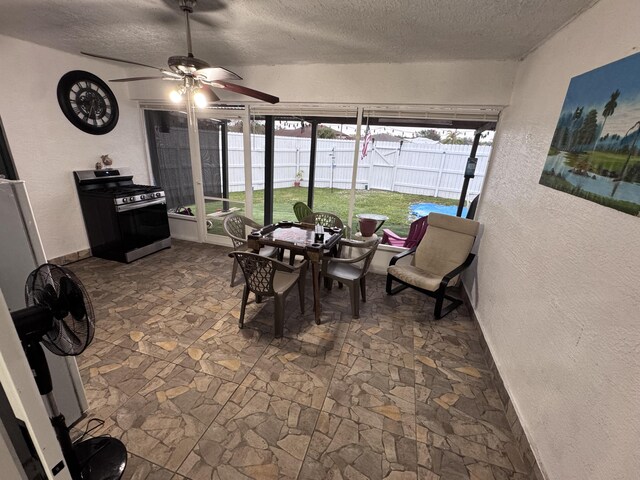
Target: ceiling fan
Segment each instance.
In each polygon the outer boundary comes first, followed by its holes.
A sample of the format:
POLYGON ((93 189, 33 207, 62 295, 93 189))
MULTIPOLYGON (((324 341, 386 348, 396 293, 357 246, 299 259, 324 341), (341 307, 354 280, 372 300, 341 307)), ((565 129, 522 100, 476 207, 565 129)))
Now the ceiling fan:
POLYGON ((194 57, 192 50, 191 32, 189 18, 196 4, 196 0, 178 0, 179 7, 185 14, 187 44, 188 56, 177 55, 168 58, 168 69, 161 68, 137 62, 85 52, 80 52, 84 55, 124 63, 151 68, 161 72, 162 76, 149 76, 114 79, 109 81, 116 82, 126 82, 157 79, 181 82, 182 86, 171 92, 170 98, 176 102, 181 101, 185 94, 192 94, 196 106, 204 107, 210 100, 215 101, 220 100, 213 88, 222 89, 248 96, 270 103, 274 104, 279 102, 279 98, 272 95, 229 82, 228 80, 243 80, 240 76, 229 70, 219 66, 212 66, 204 60, 194 57), (209 92, 207 96, 203 91, 209 92))

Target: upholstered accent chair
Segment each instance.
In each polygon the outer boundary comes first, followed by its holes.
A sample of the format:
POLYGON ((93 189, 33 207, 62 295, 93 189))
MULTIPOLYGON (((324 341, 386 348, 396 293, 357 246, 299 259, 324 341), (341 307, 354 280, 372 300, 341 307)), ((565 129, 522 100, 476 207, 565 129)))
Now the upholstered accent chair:
POLYGON ((230 253, 240 267, 245 277, 245 284, 242 298, 239 327, 243 329, 246 306, 250 292, 255 294, 257 303, 261 301, 263 297, 274 297, 275 305, 274 332, 276 337, 282 337, 284 326, 284 311, 286 296, 298 284, 301 312, 304 313, 304 291, 306 271, 308 262, 304 261, 297 266, 293 267, 279 261, 253 253, 235 251, 230 253))
POLYGON ((386 292, 391 295, 409 287, 435 298, 436 302, 434 313, 435 319, 440 319, 456 308, 463 302, 459 299, 451 296, 446 293, 448 287, 456 285, 461 272, 470 266, 476 256, 471 252, 479 229, 479 222, 472 220, 435 213, 430 213, 429 218, 429 226, 424 237, 418 246, 394 256, 390 262, 387 272, 386 292), (410 265, 396 264, 400 259, 411 256, 411 261, 410 265), (451 303, 443 308, 445 298, 451 303), (401 284, 394 288, 393 281, 401 284))
MULTIPOLYGON (((263 227, 247 217, 236 214, 230 214, 224 219, 223 226, 225 234, 231 238, 233 244, 234 250, 239 251, 248 250, 247 235, 247 230, 256 230, 263 227)), ((274 257, 279 253, 276 247, 267 246, 260 249, 260 255, 267 257, 274 257)), ((238 264, 234 258, 230 287, 234 287, 238 264)))

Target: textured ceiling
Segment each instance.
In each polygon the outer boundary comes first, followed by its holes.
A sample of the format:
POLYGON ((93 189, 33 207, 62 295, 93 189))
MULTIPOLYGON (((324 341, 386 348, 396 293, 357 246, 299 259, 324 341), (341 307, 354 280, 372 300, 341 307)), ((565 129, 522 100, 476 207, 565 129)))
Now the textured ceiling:
MULTIPOLYGON (((578 13, 593 4, 595 0, 215 0, 200 0, 192 26, 194 52, 196 56, 218 65, 243 65, 321 63, 393 63, 464 59, 519 59, 578 13)), ((164 66, 168 55, 186 54, 184 23, 175 0, 1 0, 0 33, 75 53, 81 50, 164 66)))

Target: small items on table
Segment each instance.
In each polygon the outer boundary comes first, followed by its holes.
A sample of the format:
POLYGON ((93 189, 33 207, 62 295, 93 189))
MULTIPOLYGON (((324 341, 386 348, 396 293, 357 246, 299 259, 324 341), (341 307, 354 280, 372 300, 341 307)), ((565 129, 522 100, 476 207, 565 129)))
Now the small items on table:
POLYGON ((319 282, 320 266, 324 255, 335 249, 338 245, 343 234, 342 229, 336 228, 320 227, 323 231, 316 234, 316 225, 304 223, 282 222, 266 226, 249 234, 247 238, 249 247, 257 254, 262 246, 271 246, 289 250, 291 254, 303 256, 311 262, 313 282, 315 323, 320 325, 320 316, 321 310, 319 297, 320 293, 319 282))

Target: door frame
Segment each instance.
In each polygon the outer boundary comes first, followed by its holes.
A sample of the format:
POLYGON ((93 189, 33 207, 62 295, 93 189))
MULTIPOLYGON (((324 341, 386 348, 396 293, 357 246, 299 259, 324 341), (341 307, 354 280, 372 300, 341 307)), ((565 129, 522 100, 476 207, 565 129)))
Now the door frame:
MULTIPOLYGON (((198 109, 192 109, 194 116, 193 128, 189 129, 192 166, 194 181, 194 190, 196 202, 196 219, 198 231, 199 242, 226 245, 231 245, 230 239, 222 235, 207 233, 206 200, 228 201, 232 203, 243 203, 246 217, 252 218, 253 212, 253 197, 252 180, 251 157, 250 118, 249 106, 241 109, 237 107, 231 108, 220 107, 215 109, 202 110, 198 109), (202 163, 199 142, 199 132, 197 126, 197 119, 211 119, 223 121, 234 120, 241 120, 243 124, 243 146, 245 197, 244 202, 232 201, 225 197, 209 197, 204 195, 204 188, 202 176, 202 163), (197 156, 193 154, 196 145, 191 143, 191 138, 194 134, 197 138, 197 156)), ((226 162, 221 158, 223 168, 227 168, 227 172, 222 173, 228 182, 228 158, 226 162)), ((223 135, 227 133, 227 129, 220 129, 223 135)), ((227 145, 226 138, 220 145, 227 145)))

